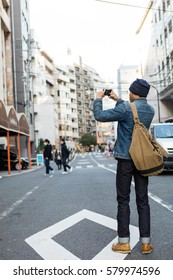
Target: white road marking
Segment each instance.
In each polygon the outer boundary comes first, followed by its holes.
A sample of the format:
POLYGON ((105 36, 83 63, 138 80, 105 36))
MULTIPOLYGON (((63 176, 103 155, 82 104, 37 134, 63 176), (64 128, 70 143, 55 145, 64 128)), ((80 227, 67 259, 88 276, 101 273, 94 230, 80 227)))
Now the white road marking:
POLYGON ((0 220, 1 220, 5 217, 6 217, 18 206, 26 200, 29 196, 33 194, 33 192, 39 188, 39 186, 35 186, 37 187, 34 187, 31 191, 26 193, 25 195, 14 203, 8 208, 0 214, 0 220))
MULTIPOLYGON (((173 212, 173 207, 172 205, 165 202, 160 198, 150 192, 148 192, 149 197, 153 200, 158 203, 163 207, 170 211, 171 212, 173 212)), ((100 167, 116 174, 116 171, 110 169, 105 167, 104 165, 100 165, 97 161, 92 158, 92 155, 91 158, 98 166, 99 167, 100 167)), ((132 182, 132 185, 135 186, 134 182, 132 182)))
POLYGON ((78 163, 83 165, 91 163, 87 161, 83 162, 78 162, 78 163))
POLYGON ((173 213, 173 206, 165 202, 160 198, 153 194, 149 192, 149 197, 161 205, 165 208, 173 213))
POLYGON ((81 166, 76 166, 76 169, 81 169, 83 167, 81 166))
MULTIPOLYGON (((153 200, 159 204, 163 207, 170 211, 171 212, 173 212, 173 206, 172 205, 165 202, 160 198, 159 197, 155 195, 150 192, 148 192, 148 196, 153 200)), ((134 182, 132 182, 132 185, 135 186, 134 182)))
MULTIPOLYGON (((85 209, 53 225, 31 236, 25 240, 43 259, 48 260, 78 260, 79 258, 70 252, 52 239, 53 237, 84 219, 87 219, 106 227, 110 228, 117 231, 117 221, 111 218, 91 211, 85 209)), ((121 260, 125 258, 127 254, 114 253, 111 249, 111 244, 117 242, 117 237, 110 243, 93 258, 95 260, 121 260)), ((131 236, 131 249, 138 243, 139 239, 139 232, 137 227, 130 225, 131 236)))
POLYGON ((93 168, 95 166, 91 165, 87 165, 87 168, 93 168))

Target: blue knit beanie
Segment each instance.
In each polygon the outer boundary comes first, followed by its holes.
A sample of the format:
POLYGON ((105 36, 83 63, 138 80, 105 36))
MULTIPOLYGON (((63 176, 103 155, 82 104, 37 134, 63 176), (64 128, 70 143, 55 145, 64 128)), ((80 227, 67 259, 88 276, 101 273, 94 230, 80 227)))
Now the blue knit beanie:
POLYGON ((148 82, 142 79, 137 79, 130 85, 129 90, 129 91, 141 97, 147 97, 149 90, 150 90, 150 86, 148 82))

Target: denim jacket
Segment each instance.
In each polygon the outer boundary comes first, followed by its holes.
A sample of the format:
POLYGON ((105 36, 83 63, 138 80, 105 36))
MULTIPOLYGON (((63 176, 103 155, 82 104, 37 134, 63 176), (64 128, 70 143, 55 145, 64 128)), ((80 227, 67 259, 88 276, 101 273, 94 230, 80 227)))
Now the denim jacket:
MULTIPOLYGON (((129 152, 131 142, 134 123, 130 103, 121 99, 118 100, 116 105, 113 109, 103 110, 102 103, 102 99, 98 98, 94 102, 93 107, 95 119, 100 122, 111 122, 118 121, 117 134, 117 140, 114 149, 114 156, 118 159, 126 159, 130 160, 131 158, 129 152)), ((132 101, 135 103, 140 121, 145 125, 148 130, 154 116, 154 111, 153 107, 148 104, 146 98, 141 97, 132 101)))

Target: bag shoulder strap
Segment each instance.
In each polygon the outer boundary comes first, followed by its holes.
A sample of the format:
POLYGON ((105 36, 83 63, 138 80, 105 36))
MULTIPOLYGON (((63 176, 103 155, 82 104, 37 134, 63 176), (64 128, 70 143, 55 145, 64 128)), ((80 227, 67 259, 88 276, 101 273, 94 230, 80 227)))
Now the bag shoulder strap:
POLYGON ((137 111, 136 106, 134 102, 130 103, 130 104, 133 116, 134 121, 135 123, 139 123, 140 122, 139 119, 137 111))

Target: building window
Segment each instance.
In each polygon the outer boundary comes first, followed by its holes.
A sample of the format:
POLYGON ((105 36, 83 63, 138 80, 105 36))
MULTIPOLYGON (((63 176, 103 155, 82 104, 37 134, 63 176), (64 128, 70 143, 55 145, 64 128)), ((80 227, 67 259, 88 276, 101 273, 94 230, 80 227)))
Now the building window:
POLYGON ((160 35, 160 44, 161 46, 163 42, 162 38, 162 35, 160 35))
POLYGON ((168 24, 168 29, 170 34, 172 31, 172 20, 170 20, 168 24))
POLYGON ((155 14, 154 18, 155 16, 155 23, 157 23, 157 14, 155 14))
POLYGON ((160 65, 158 65, 158 73, 160 73, 161 69, 160 70, 160 65))
POLYGON ((166 63, 168 70, 169 68, 169 56, 167 56, 166 59, 166 63))
MULTIPOLYGON (((171 70, 173 69, 173 50, 170 54, 171 64, 171 70)), ((171 71, 172 75, 172 80, 173 78, 173 72, 171 71)))
POLYGON ((167 8, 170 4, 170 0, 167 0, 167 8))
POLYGON ((31 113, 30 114, 30 124, 33 124, 33 117, 31 113))
POLYGON ((165 13, 166 7, 166 5, 165 0, 163 0, 162 5, 163 13, 165 13))
POLYGON ((164 31, 164 36, 166 40, 167 38, 167 28, 165 28, 164 31))
POLYGON ((156 42, 156 46, 159 47, 159 42, 157 38, 156 42))
POLYGON ((171 62, 172 66, 173 64, 173 50, 170 54, 171 62))
POLYGON ((161 11, 159 6, 158 10, 159 20, 161 20, 161 11))

